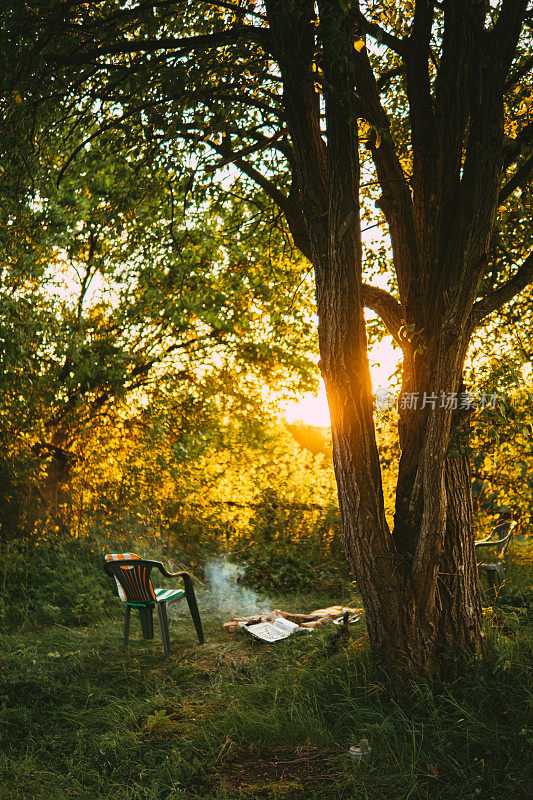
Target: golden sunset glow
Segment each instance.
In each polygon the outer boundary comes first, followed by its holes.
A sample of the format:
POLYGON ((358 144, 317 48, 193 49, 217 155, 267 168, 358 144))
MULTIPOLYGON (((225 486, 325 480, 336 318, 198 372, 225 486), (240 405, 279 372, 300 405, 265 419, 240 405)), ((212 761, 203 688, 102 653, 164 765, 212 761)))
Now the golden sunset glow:
POLYGON ((289 423, 302 422, 305 424, 320 427, 330 427, 330 421, 329 412, 325 389, 322 382, 317 397, 311 393, 304 394, 299 401, 295 401, 288 404, 285 411, 285 417, 289 423))
MULTIPOLYGON (((317 396, 310 393, 304 394, 300 400, 288 404, 285 411, 285 417, 289 423, 299 422, 319 427, 330 427, 330 418, 325 389, 322 382, 317 396)), ((383 394, 391 390, 393 383, 391 379, 401 356, 400 351, 392 347, 388 339, 374 346, 369 352, 369 359, 373 390, 374 394, 383 394)))
POLYGON ((402 355, 400 350, 392 346, 390 338, 382 340, 369 351, 369 359, 372 384, 374 393, 390 391, 394 383, 394 374, 402 355))

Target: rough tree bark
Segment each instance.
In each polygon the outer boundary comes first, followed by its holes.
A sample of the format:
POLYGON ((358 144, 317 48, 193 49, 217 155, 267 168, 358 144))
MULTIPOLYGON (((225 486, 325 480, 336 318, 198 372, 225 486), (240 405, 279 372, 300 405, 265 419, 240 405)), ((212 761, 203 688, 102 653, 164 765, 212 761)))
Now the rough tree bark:
POLYGON ((477 567, 474 550, 474 538, 470 472, 467 455, 463 454, 445 459, 445 482, 447 505, 447 519, 443 550, 440 562, 436 596, 437 626, 435 646, 441 660, 441 668, 454 668, 465 656, 474 653, 483 635, 480 598, 477 586, 477 567))
POLYGON ((474 307, 497 209, 503 162, 503 89, 527 4, 504 2, 495 29, 484 32, 485 13, 480 3, 468 9, 454 0, 444 3, 444 32, 438 77, 432 91, 429 76, 429 44, 434 15, 433 2, 417 1, 411 35, 403 41, 389 35, 389 43, 404 59, 412 127, 413 179, 409 187, 400 164, 366 50, 354 50, 354 43, 368 27, 356 4, 318 2, 318 17, 310 0, 289 5, 280 0, 266 0, 273 53, 283 77, 284 105, 294 151, 295 179, 308 238, 302 237, 302 224, 289 209, 288 219, 315 268, 321 363, 331 413, 334 461, 345 547, 363 598, 371 644, 396 672, 409 676, 439 675, 451 660, 467 660, 480 646, 483 634, 475 558, 469 471, 466 456, 452 458, 447 451, 461 424, 461 415, 440 398, 461 390, 463 367, 476 312, 474 307), (363 312, 364 304, 376 307, 405 353, 404 391, 418 395, 419 407, 400 410, 401 457, 393 533, 389 532, 384 513, 380 471, 372 418, 372 397, 363 312), (387 302, 362 284, 357 118, 365 119, 373 128, 369 143, 382 191, 380 205, 389 225, 401 303, 387 302), (313 65, 319 60, 322 73, 327 145, 324 149, 313 65))

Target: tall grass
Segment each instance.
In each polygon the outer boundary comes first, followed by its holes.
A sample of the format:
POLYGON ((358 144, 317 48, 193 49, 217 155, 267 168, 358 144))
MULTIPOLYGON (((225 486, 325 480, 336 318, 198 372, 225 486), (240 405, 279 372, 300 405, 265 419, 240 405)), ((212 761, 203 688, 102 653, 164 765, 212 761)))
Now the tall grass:
POLYGON ((468 675, 444 687, 421 686, 413 690, 408 703, 400 705, 392 695, 386 674, 371 659, 362 625, 354 628, 349 643, 331 655, 331 631, 289 639, 274 647, 262 646, 247 636, 228 638, 220 631, 220 618, 204 618, 207 645, 197 647, 191 622, 186 616, 171 621, 174 655, 164 660, 158 642, 142 642, 134 624, 129 649, 122 650, 119 616, 87 628, 48 627, 42 633, 5 635, 1 641, 0 728, 0 800, 101 800, 187 800, 229 797, 221 782, 228 761, 250 760, 267 764, 275 748, 288 748, 297 763, 300 747, 309 745, 335 753, 336 763, 331 783, 315 787, 272 783, 241 793, 240 797, 302 798, 414 798, 526 800, 531 783, 533 631, 524 623, 505 633, 489 619, 489 651, 485 658, 475 663, 468 675), (354 764, 346 751, 363 736, 369 740, 374 758, 370 764, 354 764))

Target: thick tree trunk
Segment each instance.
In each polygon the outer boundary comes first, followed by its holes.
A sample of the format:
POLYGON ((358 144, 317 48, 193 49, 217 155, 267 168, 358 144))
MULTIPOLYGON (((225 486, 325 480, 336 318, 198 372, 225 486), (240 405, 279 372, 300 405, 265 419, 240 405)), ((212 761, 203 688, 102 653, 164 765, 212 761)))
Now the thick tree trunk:
POLYGON ((470 472, 467 456, 447 457, 445 474, 447 503, 447 515, 446 534, 441 558, 437 588, 437 630, 435 646, 443 667, 463 661, 474 654, 483 640, 482 610, 478 584, 478 577, 474 545, 473 515, 470 472))
POLYGON ((442 408, 442 395, 465 391, 461 377, 466 343, 459 337, 453 347, 447 347, 447 359, 434 358, 441 368, 431 368, 431 359, 427 359, 422 370, 406 359, 403 392, 415 392, 420 407, 424 394, 433 398, 426 410, 401 409, 399 430, 402 453, 397 489, 394 537, 397 548, 405 557, 408 563, 421 640, 420 650, 426 653, 426 672, 435 677, 444 676, 452 666, 466 663, 479 649, 483 640, 482 618, 475 557, 470 477, 467 456, 450 457, 448 450, 459 429, 463 431, 465 419, 470 412, 442 408), (431 431, 432 419, 439 414, 443 420, 447 412, 448 423, 441 427, 440 448, 434 447, 431 431), (432 504, 444 513, 444 525, 440 530, 435 521, 440 517, 434 513, 433 523, 428 525, 428 509, 432 504), (422 535, 429 536, 422 571, 416 561, 422 535), (436 477, 433 491, 429 493, 427 479, 431 469, 436 477))
MULTIPOLYGON (((359 542, 349 510, 349 503, 339 485, 340 508, 346 508, 343 517, 345 544, 364 601, 370 638, 373 648, 402 680, 422 677, 441 678, 464 666, 479 650, 484 638, 475 554, 470 477, 467 456, 447 457, 444 464, 446 516, 446 525, 435 578, 430 571, 425 577, 427 590, 417 582, 412 572, 413 556, 399 547, 394 561, 385 558, 379 571, 370 573, 355 544, 359 542), (374 603, 373 598, 376 594, 376 582, 388 587, 386 602, 374 603), (428 603, 428 594, 433 596, 433 601, 428 603)), ((407 529, 419 533, 422 524, 419 506, 413 510, 407 529)), ((395 522, 401 528, 401 519, 395 522)))
POLYGON ((34 451, 41 461, 45 463, 42 480, 31 480, 26 489, 24 505, 24 516, 25 526, 28 531, 32 531, 39 522, 51 517, 59 525, 66 528, 66 512, 70 499, 70 485, 71 469, 74 459, 73 454, 65 447, 68 438, 65 430, 59 429, 53 433, 49 442, 39 444, 34 447, 34 451))
POLYGON ((51 512, 55 512, 66 502, 68 495, 68 486, 70 478, 70 474, 71 460, 68 453, 58 447, 53 450, 49 461, 46 468, 46 475, 40 493, 44 502, 51 512))
POLYGON ((374 539, 370 524, 363 532, 357 526, 350 508, 345 473, 352 468, 347 454, 336 463, 337 477, 346 548, 364 601, 371 644, 392 669, 402 676, 442 677, 454 666, 465 663, 478 651, 483 640, 482 618, 475 557, 470 477, 466 455, 452 457, 447 454, 450 444, 459 429, 464 431, 465 411, 442 408, 441 391, 464 391, 461 378, 465 346, 460 337, 452 347, 446 347, 444 357, 438 355, 439 346, 428 345, 429 355, 422 368, 416 368, 411 359, 406 359, 404 390, 414 392, 418 399, 418 409, 402 409, 400 417, 400 440, 403 451, 397 488, 397 503, 391 551, 381 549, 370 570, 370 559, 361 559, 361 548, 374 539), (420 408, 424 392, 434 399, 424 408, 420 408), (379 604, 373 601, 376 595, 381 599, 379 604))

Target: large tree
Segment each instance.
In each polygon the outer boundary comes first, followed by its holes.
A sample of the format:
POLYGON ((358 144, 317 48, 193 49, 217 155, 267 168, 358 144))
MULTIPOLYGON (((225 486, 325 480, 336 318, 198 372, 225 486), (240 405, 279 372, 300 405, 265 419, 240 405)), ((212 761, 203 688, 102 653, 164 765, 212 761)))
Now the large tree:
POLYGON ((469 466, 465 455, 451 456, 455 439, 465 436, 469 415, 445 399, 463 390, 463 366, 471 337, 484 318, 514 297, 533 279, 533 256, 521 247, 523 262, 519 268, 493 258, 499 207, 528 181, 533 161, 529 104, 515 88, 527 84, 532 59, 525 46, 530 19, 526 0, 443 0, 377 4, 352 0, 265 0, 264 4, 212 1, 188 3, 179 1, 78 3, 51 1, 25 13, 35 32, 31 51, 53 94, 69 93, 77 115, 112 107, 121 113, 116 125, 142 118, 150 141, 183 140, 213 170, 231 165, 260 186, 282 213, 295 244, 314 266, 322 373, 331 411, 333 451, 345 548, 361 590, 372 647, 397 671, 412 675, 438 674, 450 657, 462 659, 476 652, 482 640, 481 607, 476 584, 469 466), (400 406, 399 436, 402 450, 393 531, 385 520, 364 317, 365 306, 376 311, 403 350, 403 390, 419 402, 400 406), (379 207, 391 237, 397 295, 363 283, 361 232, 361 139, 374 164, 379 207), (400 96, 406 97, 407 116, 396 113, 400 96))

